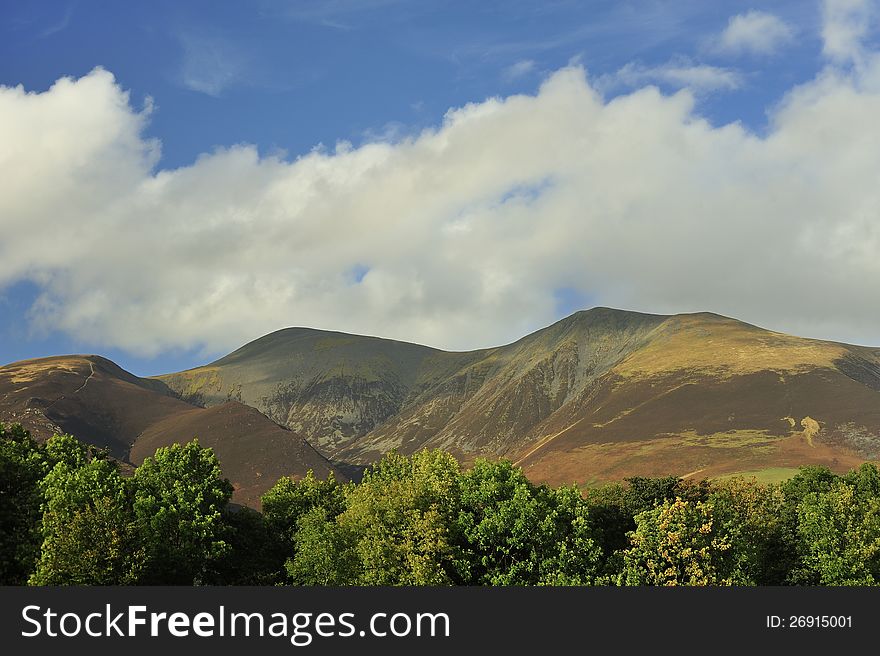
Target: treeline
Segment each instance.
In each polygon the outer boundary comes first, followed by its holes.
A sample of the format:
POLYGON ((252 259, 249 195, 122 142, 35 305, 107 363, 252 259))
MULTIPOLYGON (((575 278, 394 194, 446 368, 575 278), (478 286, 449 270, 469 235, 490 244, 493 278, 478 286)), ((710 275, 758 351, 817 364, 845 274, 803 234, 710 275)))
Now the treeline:
POLYGON ((59 585, 63 584, 302 585, 873 585, 880 580, 880 474, 872 463, 841 477, 821 467, 806 467, 785 483, 764 485, 745 479, 691 482, 675 478, 637 478, 587 491, 534 485, 511 463, 480 460, 465 471, 447 452, 424 451, 409 457, 391 453, 370 469, 359 484, 314 479, 282 479, 262 497, 263 512, 229 506, 233 486, 223 477, 214 453, 195 442, 160 449, 127 477, 102 453, 62 434, 39 446, 20 426, 0 426, 0 581, 4 584, 59 585))

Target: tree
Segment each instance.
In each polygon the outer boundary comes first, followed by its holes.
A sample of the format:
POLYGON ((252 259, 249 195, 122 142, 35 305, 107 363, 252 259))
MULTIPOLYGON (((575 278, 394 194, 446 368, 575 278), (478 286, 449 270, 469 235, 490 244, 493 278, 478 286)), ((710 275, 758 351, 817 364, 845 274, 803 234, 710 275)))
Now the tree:
POLYGON ((275 585, 283 581, 284 552, 279 549, 277 536, 270 528, 261 513, 246 507, 234 507, 230 505, 224 513, 222 539, 230 546, 222 555, 211 560, 207 565, 203 578, 203 582, 210 585, 275 585))
POLYGON ((103 453, 92 450, 68 435, 56 435, 47 442, 46 450, 56 462, 40 484, 44 500, 42 524, 43 541, 39 560, 29 583, 39 585, 111 585, 130 584, 138 581, 142 552, 139 547, 129 492, 114 463, 106 459, 103 453))
POLYGON ((708 493, 707 482, 691 483, 675 477, 650 478, 644 477, 630 477, 622 484, 611 484, 589 490, 586 497, 589 508, 588 518, 589 530, 602 554, 601 568, 607 577, 615 578, 623 566, 622 554, 629 546, 629 536, 636 528, 636 517, 640 514, 653 509, 665 501, 674 501, 677 497, 689 501, 705 501, 708 493))
POLYGON ((631 546, 623 554, 623 569, 619 581, 626 585, 674 586, 679 585, 739 585, 752 583, 738 566, 735 558, 731 558, 732 538, 716 521, 714 505, 710 502, 677 500, 665 501, 655 508, 636 516, 637 528, 630 536, 631 546))
POLYGON ((317 506, 307 512, 300 518, 296 535, 297 549, 294 556, 286 560, 285 567, 291 582, 302 585, 322 585, 333 586, 356 585, 364 582, 364 567, 357 550, 359 535, 349 521, 340 525, 336 517, 330 516, 326 508, 317 506))
POLYGON ((196 439, 184 445, 177 444, 157 450, 154 456, 146 459, 136 470, 134 476, 134 512, 145 553, 145 561, 142 582, 150 584, 171 584, 188 585, 202 583, 214 560, 223 557, 230 547, 224 537, 223 514, 231 496, 232 486, 223 476, 217 459, 212 449, 200 447, 196 439))
POLYGON ((781 484, 784 502, 780 512, 781 525, 784 532, 783 541, 786 547, 782 557, 786 563, 788 574, 785 580, 785 584, 806 585, 819 585, 820 579, 817 570, 804 562, 810 553, 806 543, 802 538, 799 527, 801 507, 808 497, 829 491, 841 478, 826 467, 816 466, 800 467, 799 473, 781 484))
POLYGON ((345 496, 346 486, 339 484, 331 472, 326 480, 318 480, 310 469, 306 476, 299 480, 288 477, 282 478, 269 490, 261 498, 264 519, 268 530, 275 539, 270 548, 279 573, 285 571, 284 562, 296 554, 298 541, 297 534, 300 519, 314 509, 319 508, 324 511, 323 516, 333 521, 345 508, 345 496))
POLYGON ((5 426, 0 422, 0 585, 20 585, 26 582, 38 559, 41 541, 42 495, 38 484, 47 471, 46 451, 37 445, 28 432, 19 425, 5 426))
POLYGON ((461 537, 461 575, 466 583, 485 585, 525 585, 593 582, 599 551, 590 537, 587 508, 576 489, 566 488, 556 491, 532 484, 519 468, 506 461, 496 462, 478 460, 472 469, 464 474, 461 486, 461 509, 456 520, 457 532, 461 537))
POLYGON ((589 507, 576 486, 559 488, 553 491, 554 496, 553 529, 548 543, 550 547, 548 556, 542 559, 538 584, 543 585, 588 585, 601 582, 601 549, 594 539, 589 514, 589 507))
POLYGON ((307 584, 402 585, 440 585, 454 583, 456 552, 448 530, 456 510, 460 472, 458 462, 448 454, 438 451, 422 451, 409 458, 393 453, 387 455, 365 474, 360 484, 347 490, 345 510, 332 518, 325 508, 315 507, 300 520, 296 540, 299 546, 287 569, 296 582, 307 584))
POLYGON ((41 558, 30 582, 35 585, 130 585, 138 582, 142 557, 136 526, 133 521, 130 506, 118 497, 99 497, 81 508, 75 510, 62 522, 53 517, 47 522, 53 527, 43 544, 41 558))
POLYGON ((865 464, 858 470, 833 483, 829 490, 807 493, 798 508, 798 533, 801 543, 804 571, 801 578, 811 579, 822 585, 875 585, 880 583, 880 493, 880 476, 874 464, 865 464))
POLYGON ((797 552, 792 543, 784 512, 786 498, 779 485, 763 485, 754 480, 737 477, 715 483, 709 496, 713 509, 714 526, 720 533, 729 537, 731 548, 727 556, 730 567, 748 580, 758 585, 783 585, 789 578, 792 570, 797 564, 797 552))

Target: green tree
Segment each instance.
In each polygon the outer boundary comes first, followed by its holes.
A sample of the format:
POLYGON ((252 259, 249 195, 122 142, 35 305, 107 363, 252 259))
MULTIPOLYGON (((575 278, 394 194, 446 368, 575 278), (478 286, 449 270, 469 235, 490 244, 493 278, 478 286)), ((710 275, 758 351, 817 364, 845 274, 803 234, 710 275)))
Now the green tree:
POLYGON ((128 489, 115 464, 69 435, 56 435, 47 442, 46 450, 56 462, 40 484, 44 500, 42 526, 43 539, 40 557, 29 583, 40 585, 102 585, 135 583, 138 579, 141 557, 128 489))
POLYGON ((834 482, 829 490, 808 493, 798 506, 798 531, 804 556, 802 578, 824 585, 877 585, 880 581, 880 476, 874 464, 865 464, 859 469, 834 482))
POLYGON ((39 484, 48 469, 45 452, 21 425, 5 426, 0 422, 0 585, 20 585, 25 583, 37 563, 41 543, 42 495, 39 484))
POLYGON ((290 579, 297 584, 308 585, 344 586, 360 584, 364 579, 364 567, 357 550, 359 536, 350 523, 339 524, 336 517, 330 516, 325 508, 316 506, 300 518, 296 538, 298 547, 294 557, 287 560, 285 566, 290 579))
POLYGON ((222 538, 230 547, 221 555, 210 560, 203 575, 203 582, 210 585, 274 585, 282 582, 283 567, 285 555, 279 548, 277 536, 269 527, 262 514, 250 508, 229 506, 224 513, 223 518, 222 538))
POLYGON ((200 447, 196 439, 184 445, 177 444, 157 450, 154 456, 146 459, 136 470, 134 476, 134 511, 145 552, 145 560, 142 582, 150 584, 201 584, 213 566, 212 561, 222 558, 230 548, 224 537, 224 511, 232 494, 232 486, 223 476, 217 459, 212 449, 200 447))
POLYGON ((40 561, 30 581, 34 585, 130 585, 138 582, 142 557, 137 529, 132 516, 130 506, 118 497, 99 497, 82 507, 73 511, 62 522, 51 516, 47 523, 53 527, 44 542, 40 561))
POLYGON ((785 520, 785 495, 779 485, 762 485, 755 480, 736 477, 715 483, 709 496, 713 509, 714 526, 718 532, 729 537, 731 548, 726 558, 729 567, 746 579, 758 585, 782 585, 789 579, 791 570, 796 564, 796 550, 790 542, 790 532, 785 520))
POLYGON ((817 585, 821 582, 817 571, 806 563, 809 552, 806 542, 802 539, 799 527, 801 506, 807 498, 828 492, 841 478, 826 467, 816 466, 800 467, 799 473, 781 484, 784 501, 780 514, 785 549, 780 558, 788 572, 785 583, 799 585, 817 585))
POLYGON ((551 535, 556 536, 546 543, 549 545, 548 555, 542 558, 538 584, 543 585, 588 585, 601 582, 602 551, 594 539, 588 506, 577 487, 561 487, 554 491, 553 525, 551 535))
POLYGON ((456 510, 460 472, 458 462, 448 454, 438 451, 422 451, 409 458, 393 453, 387 455, 367 472, 359 485, 348 489, 345 511, 332 518, 325 508, 314 508, 300 520, 296 539, 299 546, 287 569, 295 581, 304 584, 409 585, 441 585, 454 583, 456 552, 448 530, 456 510))
POLYGON ((576 489, 564 488, 556 491, 532 484, 519 468, 506 461, 496 462, 479 460, 462 478, 460 509, 456 522, 456 535, 460 535, 462 556, 459 560, 460 576, 466 583, 486 585, 518 585, 588 583, 593 581, 600 552, 591 539, 586 506, 576 489))

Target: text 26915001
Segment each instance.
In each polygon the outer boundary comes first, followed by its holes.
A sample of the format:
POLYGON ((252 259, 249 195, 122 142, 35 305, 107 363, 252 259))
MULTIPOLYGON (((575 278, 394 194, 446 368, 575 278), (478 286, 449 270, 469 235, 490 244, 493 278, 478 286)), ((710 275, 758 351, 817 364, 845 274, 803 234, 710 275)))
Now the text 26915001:
POLYGON ((852 616, 836 615, 794 615, 788 616, 768 615, 766 618, 766 628, 852 628, 852 616))

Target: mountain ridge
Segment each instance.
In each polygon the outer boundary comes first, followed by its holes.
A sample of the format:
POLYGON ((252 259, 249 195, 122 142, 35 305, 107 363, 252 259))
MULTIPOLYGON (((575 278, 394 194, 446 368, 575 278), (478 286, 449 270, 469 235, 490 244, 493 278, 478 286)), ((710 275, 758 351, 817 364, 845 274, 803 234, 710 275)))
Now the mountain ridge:
POLYGON ((259 478, 288 469, 296 475, 310 462, 325 472, 370 464, 392 448, 407 454, 423 448, 445 448, 466 464, 480 457, 509 458, 540 483, 589 485, 634 475, 718 475, 820 464, 841 470, 880 456, 880 349, 787 335, 710 312, 658 315, 600 307, 576 312, 508 344, 471 351, 448 351, 396 340, 298 327, 279 330, 252 341, 205 366, 145 379, 134 376, 99 356, 72 356, 0 366, 0 421, 23 418, 39 432, 59 427, 84 434, 89 441, 144 457, 154 446, 214 432, 241 490, 252 499, 266 482, 259 478), (38 380, 41 394, 29 399, 30 378, 38 380))
MULTIPOLYGON (((880 414, 875 394, 880 388, 880 349, 791 336, 710 312, 659 315, 600 307, 579 311, 506 345, 471 351, 446 351, 394 340, 310 330, 311 342, 327 340, 319 369, 302 368, 296 359, 309 360, 300 341, 293 358, 288 344, 271 358, 281 369, 272 377, 243 365, 228 368, 223 358, 205 367, 157 378, 187 399, 195 390, 211 390, 204 403, 216 403, 230 394, 304 434, 321 452, 336 459, 367 464, 393 448, 407 453, 425 447, 447 448, 465 462, 481 456, 511 458, 548 481, 559 482, 556 472, 571 471, 564 460, 584 461, 584 451, 610 452, 612 461, 628 443, 675 437, 658 445, 662 462, 672 466, 675 451, 704 454, 686 471, 729 468, 742 451, 785 447, 778 439, 795 437, 787 418, 797 414, 796 424, 818 414, 829 439, 839 442, 833 454, 806 453, 805 460, 851 460, 880 451, 880 414), (383 360, 368 346, 381 343, 384 348, 414 349, 409 360, 398 354, 383 360), (823 389, 844 403, 840 413, 816 399, 815 389, 823 389), (739 436, 739 447, 730 446, 729 435, 739 436), (335 340, 356 347, 335 349, 335 340), (715 435, 711 448, 701 443, 715 435)), ((584 463, 580 482, 613 474, 596 463, 584 463)), ((633 462, 641 472, 646 463, 633 462)))

